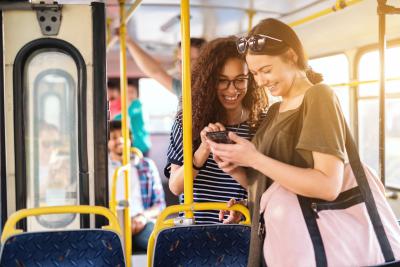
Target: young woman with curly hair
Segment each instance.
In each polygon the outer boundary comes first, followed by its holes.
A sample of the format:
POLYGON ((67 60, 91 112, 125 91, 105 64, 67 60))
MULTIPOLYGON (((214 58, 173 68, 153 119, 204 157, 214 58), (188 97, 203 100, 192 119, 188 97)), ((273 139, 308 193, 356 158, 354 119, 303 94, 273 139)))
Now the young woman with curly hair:
MULTIPOLYGON (((247 198, 246 188, 220 169, 212 156, 207 140, 206 133, 211 132, 225 130, 231 131, 247 139, 251 139, 255 132, 259 121, 267 105, 267 98, 264 90, 257 90, 254 82, 249 75, 244 59, 236 50, 236 37, 227 37, 213 40, 204 47, 192 72, 193 145, 194 189, 194 202, 225 202, 231 199, 240 200, 247 198)), ((168 151, 168 162, 164 172, 169 179, 170 190, 176 195, 182 194, 184 189, 182 130, 182 112, 179 111, 172 129, 168 151)), ((195 219, 197 224, 221 223, 218 211, 200 211, 195 213, 195 219)), ((183 202, 183 196, 179 199, 183 202)))

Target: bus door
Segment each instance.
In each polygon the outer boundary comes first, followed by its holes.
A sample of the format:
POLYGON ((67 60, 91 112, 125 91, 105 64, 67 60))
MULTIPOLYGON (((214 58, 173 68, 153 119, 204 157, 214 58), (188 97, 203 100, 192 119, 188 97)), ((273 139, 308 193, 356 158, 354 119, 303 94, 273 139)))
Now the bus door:
MULTIPOLYGON (((2 226, 10 214, 20 209, 47 206, 70 205, 92 205, 107 206, 107 106, 105 82, 105 8, 103 3, 79 4, 61 4, 51 1, 13 2, 0 2, 2 28, 1 32, 2 44, 0 98, 1 106, 0 110, 1 186, 2 226)), ((29 230, 44 230, 95 226, 103 225, 102 221, 72 214, 52 216, 42 216, 31 218, 19 225, 29 230)))

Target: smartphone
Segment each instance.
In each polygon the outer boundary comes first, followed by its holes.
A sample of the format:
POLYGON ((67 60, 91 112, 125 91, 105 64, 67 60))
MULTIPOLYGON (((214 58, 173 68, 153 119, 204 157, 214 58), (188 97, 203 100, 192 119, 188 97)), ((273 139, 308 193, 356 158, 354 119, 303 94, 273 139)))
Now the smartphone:
POLYGON ((213 142, 227 144, 231 144, 235 143, 228 137, 228 131, 217 131, 215 132, 210 132, 206 133, 207 138, 213 141, 213 142))

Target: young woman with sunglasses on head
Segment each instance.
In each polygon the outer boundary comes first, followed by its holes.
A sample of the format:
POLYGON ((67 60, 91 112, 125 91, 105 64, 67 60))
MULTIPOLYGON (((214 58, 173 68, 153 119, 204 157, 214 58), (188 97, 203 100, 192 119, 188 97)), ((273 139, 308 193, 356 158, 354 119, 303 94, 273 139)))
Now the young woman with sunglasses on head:
MULTIPOLYGON (((343 177, 344 171, 346 132, 345 120, 336 96, 328 86, 321 84, 322 76, 312 71, 308 64, 301 42, 294 31, 287 25, 275 19, 267 19, 262 21, 251 30, 247 38, 241 38, 237 43, 237 50, 245 55, 249 70, 259 87, 268 89, 273 96, 280 96, 282 101, 271 106, 266 118, 260 126, 252 142, 242 138, 234 133, 229 133, 229 137, 236 144, 218 144, 208 140, 218 166, 243 184, 249 183, 249 207, 252 214, 252 232, 248 266, 258 266, 266 264, 270 266, 359 266, 367 263, 383 261, 371 245, 358 243, 356 236, 351 245, 338 238, 329 223, 333 217, 321 229, 321 221, 318 216, 320 211, 312 205, 304 205, 304 199, 316 201, 320 203, 336 203, 335 208, 345 209, 344 205, 334 201, 342 198, 343 177), (313 234, 328 236, 328 242, 324 243, 313 234), (248 167, 245 172, 243 167, 248 167)), ((341 232, 350 237, 357 226, 354 222, 357 218, 352 221, 354 225, 347 222, 343 226, 341 232)), ((238 214, 231 212, 229 218, 236 219, 238 214)), ((371 243, 373 239, 366 238, 371 243)))
MULTIPOLYGON (((254 84, 248 77, 248 71, 244 59, 236 50, 236 37, 227 37, 214 40, 205 45, 192 71, 192 94, 193 132, 194 202, 225 202, 231 199, 240 200, 247 198, 247 190, 230 176, 219 169, 210 152, 206 133, 227 130, 234 132, 245 139, 250 139, 254 134, 260 118, 267 104, 267 99, 265 93, 255 89, 254 84)), ((170 143, 167 154, 169 162, 165 168, 165 174, 169 179, 169 186, 172 192, 176 195, 182 194, 184 186, 183 169, 183 152, 182 111, 179 111, 174 123, 170 138, 170 143)), ((218 211, 195 212, 195 220, 197 224, 221 223, 218 211)))

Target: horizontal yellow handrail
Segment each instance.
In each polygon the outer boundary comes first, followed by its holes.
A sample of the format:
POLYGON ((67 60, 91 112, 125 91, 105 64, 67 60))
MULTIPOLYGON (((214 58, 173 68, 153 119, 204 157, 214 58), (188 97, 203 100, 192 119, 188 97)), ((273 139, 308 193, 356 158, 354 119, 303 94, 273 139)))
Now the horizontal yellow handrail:
MULTIPOLYGON (((353 80, 355 81, 351 81, 348 83, 343 83, 331 84, 328 86, 335 87, 342 87, 347 86, 351 87, 360 85, 369 84, 377 83, 380 81, 378 80, 367 80, 361 81, 353 80)), ((387 78, 386 81, 400 81, 400 77, 393 77, 391 78, 387 78)))
POLYGON ((250 224, 250 214, 247 208, 240 204, 233 205, 233 206, 228 208, 227 203, 213 202, 207 202, 203 203, 194 203, 190 205, 186 204, 169 206, 162 211, 157 220, 154 229, 154 231, 158 232, 164 228, 170 226, 165 224, 165 220, 169 215, 174 214, 181 212, 190 211, 215 210, 232 210, 241 212, 245 216, 245 220, 241 223, 246 224, 250 224))
POLYGON ((130 168, 130 164, 128 163, 127 165, 121 166, 117 168, 114 172, 112 181, 111 190, 111 197, 109 203, 109 207, 112 213, 116 216, 117 216, 116 206, 117 206, 116 194, 117 188, 117 182, 122 173, 129 170, 130 168))
POLYGON ((361 0, 351 0, 347 1, 343 0, 337 0, 334 6, 325 9, 303 18, 288 24, 292 27, 298 26, 305 23, 321 17, 331 13, 336 12, 345 8, 352 5, 353 5, 363 1, 361 0))
POLYGON ((158 217, 152 233, 149 238, 147 251, 148 267, 152 267, 152 258, 155 239, 156 235, 162 230, 166 228, 174 226, 174 220, 170 219, 166 220, 169 215, 176 214, 180 212, 190 211, 213 210, 232 210, 237 211, 243 214, 246 219, 239 224, 251 225, 251 219, 249 210, 244 205, 240 204, 236 204, 231 207, 227 207, 227 203, 209 202, 203 203, 194 203, 190 205, 188 204, 175 205, 165 208, 158 217))
POLYGON ((111 230, 121 235, 121 229, 118 223, 116 216, 108 209, 104 207, 96 206, 80 205, 82 206, 61 206, 43 207, 27 209, 23 209, 16 212, 11 215, 8 219, 4 227, 3 232, 1 238, 1 242, 4 243, 6 239, 13 235, 18 234, 24 231, 20 229, 16 229, 16 224, 21 220, 28 217, 34 216, 54 214, 76 213, 83 214, 92 214, 101 215, 107 218, 110 224, 101 228, 111 230))

